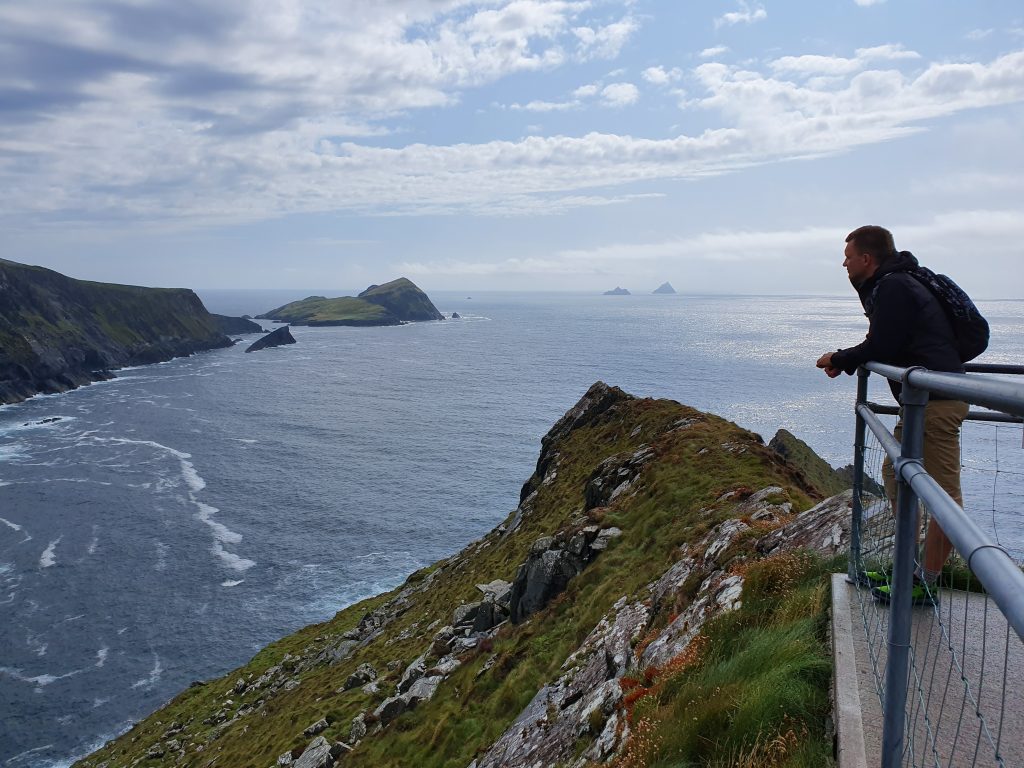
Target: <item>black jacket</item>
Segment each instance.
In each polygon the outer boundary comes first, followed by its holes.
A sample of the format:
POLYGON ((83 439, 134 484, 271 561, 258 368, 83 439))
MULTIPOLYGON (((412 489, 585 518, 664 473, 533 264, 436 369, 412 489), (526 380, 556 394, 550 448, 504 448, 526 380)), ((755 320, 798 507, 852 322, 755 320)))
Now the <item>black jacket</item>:
MULTIPOLYGON (((860 299, 869 320, 869 329, 866 339, 855 347, 840 350, 832 355, 832 365, 851 375, 864 362, 874 361, 902 367, 921 366, 936 371, 963 372, 963 366, 958 353, 953 329, 942 307, 932 293, 906 270, 918 266, 917 260, 910 252, 902 251, 884 262, 873 275, 857 288, 860 299)), ((900 384, 890 382, 895 398, 899 399, 900 384)))

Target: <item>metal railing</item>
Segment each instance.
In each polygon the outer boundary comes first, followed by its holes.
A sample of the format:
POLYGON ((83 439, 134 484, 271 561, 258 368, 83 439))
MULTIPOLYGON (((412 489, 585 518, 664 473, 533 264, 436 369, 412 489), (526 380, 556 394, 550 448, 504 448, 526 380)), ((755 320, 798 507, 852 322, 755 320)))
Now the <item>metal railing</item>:
POLYGON ((1007 714, 1006 676, 1019 661, 1024 635, 1024 574, 1008 553, 992 540, 927 472, 923 463, 925 410, 930 394, 996 410, 969 410, 969 420, 1020 423, 1024 414, 1024 384, 997 378, 991 374, 1024 374, 1024 366, 969 365, 967 374, 955 374, 869 363, 858 372, 852 532, 848 579, 857 584, 877 587, 866 574, 870 563, 891 558, 891 571, 885 574, 889 587, 888 611, 876 621, 874 629, 865 621, 869 647, 885 638, 887 644, 871 657, 883 715, 881 754, 882 768, 919 764, 936 766, 978 764, 983 742, 993 752, 987 763, 1004 767, 1005 728, 1013 739, 1022 738, 1021 712, 1007 714), (986 594, 981 632, 981 667, 971 673, 980 679, 970 680, 967 656, 977 656, 967 639, 968 626, 978 620, 963 618, 964 648, 956 649, 949 620, 937 607, 928 619, 912 609, 912 590, 920 531, 919 501, 933 522, 939 525, 986 594), (895 505, 875 501, 872 517, 865 519, 865 455, 869 430, 892 465, 898 485, 895 505), (962 690, 959 719, 949 726, 952 753, 964 748, 959 744, 968 707, 977 720, 971 726, 977 734, 971 762, 954 761, 952 754, 942 754, 937 736, 944 714, 932 714, 938 700, 945 709, 952 679, 962 690), (991 704, 992 695, 983 696, 989 633, 988 614, 990 600, 1005 619, 1001 701, 991 704), (902 383, 902 410, 868 402, 868 377, 871 372, 902 383), (876 414, 902 415, 902 439, 898 441, 876 414), (878 536, 880 524, 894 519, 894 532, 878 536), (949 654, 948 670, 939 670, 939 649, 949 654), (924 629, 925 641, 920 640, 921 627, 930 620, 932 624, 924 629))

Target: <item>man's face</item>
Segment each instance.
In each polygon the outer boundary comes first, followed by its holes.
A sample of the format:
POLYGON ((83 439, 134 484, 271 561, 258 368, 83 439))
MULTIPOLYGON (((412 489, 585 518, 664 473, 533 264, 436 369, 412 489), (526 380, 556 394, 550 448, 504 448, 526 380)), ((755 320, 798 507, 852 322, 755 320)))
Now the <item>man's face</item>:
POLYGON ((857 250, 852 241, 847 243, 844 252, 845 257, 843 265, 847 270, 850 282, 857 288, 875 273, 877 266, 873 257, 857 250))

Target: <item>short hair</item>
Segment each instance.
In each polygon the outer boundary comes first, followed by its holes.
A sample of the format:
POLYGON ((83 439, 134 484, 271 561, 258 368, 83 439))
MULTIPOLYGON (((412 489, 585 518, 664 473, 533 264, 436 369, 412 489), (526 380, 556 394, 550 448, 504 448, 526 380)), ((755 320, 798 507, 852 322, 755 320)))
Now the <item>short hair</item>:
POLYGON ((847 235, 845 242, 852 243, 859 252, 871 255, 881 264, 896 253, 893 236, 890 231, 882 227, 874 225, 865 225, 854 230, 847 235))

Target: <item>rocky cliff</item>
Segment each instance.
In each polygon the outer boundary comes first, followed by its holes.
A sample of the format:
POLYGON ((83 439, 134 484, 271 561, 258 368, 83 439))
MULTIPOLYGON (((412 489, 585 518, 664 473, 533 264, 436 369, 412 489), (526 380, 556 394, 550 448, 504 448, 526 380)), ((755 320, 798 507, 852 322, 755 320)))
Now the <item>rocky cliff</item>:
POLYGON ((845 544, 849 512, 849 493, 822 502, 808 477, 751 433, 723 420, 671 401, 640 399, 598 382, 544 437, 535 473, 524 483, 518 508, 498 527, 457 554, 411 575, 402 587, 343 610, 324 624, 311 626, 264 649, 248 664, 219 679, 195 684, 155 714, 77 765, 85 767, 163 766, 328 768, 332 766, 496 766, 832 765, 832 742, 828 729, 827 575, 845 544))
POLYGON ((110 378, 114 368, 158 362, 204 350, 232 345, 192 290, 147 288, 76 280, 50 270, 0 259, 0 404, 20 401, 35 394, 61 392, 94 381, 110 378))

